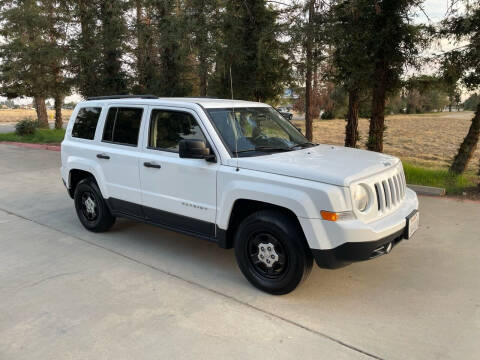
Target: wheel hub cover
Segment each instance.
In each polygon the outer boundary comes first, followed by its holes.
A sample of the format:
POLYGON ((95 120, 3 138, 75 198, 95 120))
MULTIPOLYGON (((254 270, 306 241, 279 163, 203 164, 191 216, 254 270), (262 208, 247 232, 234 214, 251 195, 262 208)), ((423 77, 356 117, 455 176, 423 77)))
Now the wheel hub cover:
POLYGON ((260 243, 258 246, 259 249, 258 254, 258 259, 268 267, 270 268, 277 262, 279 258, 278 255, 275 250, 274 246, 270 243, 260 243))
POLYGON ((95 202, 89 197, 85 200, 85 204, 86 210, 89 214, 94 215, 95 215, 95 202))

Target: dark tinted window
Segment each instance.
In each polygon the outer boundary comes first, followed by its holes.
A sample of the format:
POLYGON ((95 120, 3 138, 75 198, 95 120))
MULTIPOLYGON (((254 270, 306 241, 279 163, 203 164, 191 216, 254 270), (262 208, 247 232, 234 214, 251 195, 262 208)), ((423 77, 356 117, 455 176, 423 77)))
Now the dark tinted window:
POLYGON ((92 140, 94 139, 97 124, 102 108, 87 107, 80 109, 76 118, 72 131, 72 136, 74 137, 92 140))
POLYGON ((137 108, 110 108, 107 117, 104 129, 103 140, 120 144, 129 145, 137 145, 140 126, 143 113, 143 109, 137 108))
POLYGON ((193 116, 187 113, 162 110, 153 110, 150 123, 149 144, 150 148, 160 149, 174 152, 178 152, 180 139, 196 139, 206 141, 206 140, 199 126, 193 116))

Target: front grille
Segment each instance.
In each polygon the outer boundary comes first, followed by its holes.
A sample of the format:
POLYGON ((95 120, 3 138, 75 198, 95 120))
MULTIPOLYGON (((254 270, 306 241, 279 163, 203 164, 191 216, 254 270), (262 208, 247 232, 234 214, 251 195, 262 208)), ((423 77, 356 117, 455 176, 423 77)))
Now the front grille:
POLYGON ((405 177, 403 171, 401 171, 392 176, 375 183, 374 186, 376 194, 377 200, 378 211, 385 212, 398 206, 402 202, 405 197, 406 188, 406 184, 405 177))

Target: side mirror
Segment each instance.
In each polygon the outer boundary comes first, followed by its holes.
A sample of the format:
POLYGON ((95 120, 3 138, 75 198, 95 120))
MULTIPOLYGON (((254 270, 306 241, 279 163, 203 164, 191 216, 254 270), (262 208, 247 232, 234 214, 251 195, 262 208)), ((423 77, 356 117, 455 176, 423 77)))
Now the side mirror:
POLYGON ((184 139, 179 142, 179 158, 200 159, 204 159, 210 162, 216 162, 214 154, 211 154, 210 150, 206 145, 205 141, 201 140, 189 139, 184 139))

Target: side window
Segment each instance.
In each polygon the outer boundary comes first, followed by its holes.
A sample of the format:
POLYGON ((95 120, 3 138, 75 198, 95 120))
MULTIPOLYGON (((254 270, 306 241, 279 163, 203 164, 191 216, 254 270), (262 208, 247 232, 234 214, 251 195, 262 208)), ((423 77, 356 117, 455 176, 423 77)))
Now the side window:
POLYGON ((117 144, 137 146, 140 127, 143 113, 143 109, 139 108, 110 108, 105 123, 102 141, 117 143, 117 144))
POLYGON ((163 110, 153 110, 151 115, 148 147, 151 148, 173 152, 178 152, 180 139, 196 139, 206 141, 206 140, 197 122, 193 116, 187 113, 163 110))
POLYGON ((92 107, 86 107, 80 109, 75 120, 74 125, 72 131, 72 137, 80 138, 90 140, 94 139, 96 129, 98 121, 102 108, 92 107))

